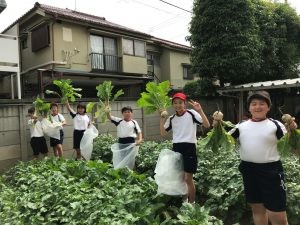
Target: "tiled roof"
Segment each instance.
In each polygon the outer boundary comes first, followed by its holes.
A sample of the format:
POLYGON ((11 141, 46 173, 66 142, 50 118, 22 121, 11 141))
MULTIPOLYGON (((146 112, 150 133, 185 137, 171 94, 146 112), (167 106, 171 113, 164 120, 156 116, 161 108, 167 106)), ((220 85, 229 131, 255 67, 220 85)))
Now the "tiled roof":
POLYGON ((142 35, 146 36, 150 36, 150 35, 124 26, 108 21, 103 17, 96 16, 69 9, 64 9, 56 7, 43 4, 35 3, 35 8, 40 8, 45 11, 45 13, 53 16, 56 17, 58 16, 63 18, 75 20, 81 22, 85 22, 91 24, 117 29, 142 35))
POLYGON ((224 88, 220 88, 218 91, 218 92, 223 93, 229 92, 246 91, 253 90, 272 89, 281 88, 296 87, 300 87, 300 78, 296 78, 292 79, 287 79, 281 80, 269 81, 250 83, 232 86, 229 86, 224 88))
POLYGON ((177 43, 162 39, 154 37, 152 37, 151 40, 155 43, 162 45, 166 45, 174 48, 179 48, 184 50, 191 51, 192 49, 191 47, 177 43))
POLYGON ((154 37, 148 34, 129 28, 112 22, 108 21, 103 17, 96 16, 69 9, 65 9, 47 5, 36 2, 33 8, 23 15, 16 21, 3 31, 4 32, 11 28, 17 23, 22 20, 22 18, 38 9, 43 10, 46 14, 51 15, 56 18, 63 18, 72 20, 97 26, 111 28, 115 29, 117 31, 123 31, 138 35, 141 35, 157 44, 161 45, 165 45, 167 47, 179 49, 187 51, 191 51, 191 47, 177 43, 162 39, 154 37))

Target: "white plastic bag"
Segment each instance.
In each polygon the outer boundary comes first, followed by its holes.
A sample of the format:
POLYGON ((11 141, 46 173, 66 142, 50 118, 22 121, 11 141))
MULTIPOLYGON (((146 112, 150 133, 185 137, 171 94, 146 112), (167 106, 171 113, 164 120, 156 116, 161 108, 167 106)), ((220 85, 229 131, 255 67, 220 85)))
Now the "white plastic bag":
POLYGON ((157 193, 159 194, 161 193, 169 195, 183 195, 187 194, 188 188, 187 190, 187 185, 184 179, 183 160, 181 154, 168 149, 163 149, 160 154, 157 162, 156 167, 154 172, 156 173, 154 177, 156 184, 157 182, 158 188, 157 193))
POLYGON ((138 147, 135 143, 129 144, 124 144, 116 143, 111 146, 111 149, 113 153, 113 165, 115 169, 127 167, 132 170, 134 168, 135 162, 135 158, 138 152, 139 145, 138 147))
POLYGON ((84 158, 86 160, 90 160, 93 148, 93 139, 97 137, 99 133, 97 129, 94 125, 90 125, 86 130, 84 133, 82 138, 80 142, 80 146, 81 154, 84 158))
POLYGON ((43 131, 47 136, 57 139, 60 139, 60 129, 63 123, 59 122, 54 121, 52 124, 47 118, 43 118, 41 122, 43 131))

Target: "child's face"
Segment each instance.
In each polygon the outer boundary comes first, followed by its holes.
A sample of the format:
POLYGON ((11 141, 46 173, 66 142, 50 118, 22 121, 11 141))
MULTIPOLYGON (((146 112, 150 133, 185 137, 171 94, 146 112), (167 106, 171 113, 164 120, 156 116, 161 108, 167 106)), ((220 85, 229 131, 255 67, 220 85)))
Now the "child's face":
POLYGON ((270 108, 265 100, 258 99, 254 99, 250 102, 249 109, 249 110, 251 114, 253 119, 257 119, 257 120, 261 119, 265 119, 268 112, 269 112, 270 108))
POLYGON ((178 98, 175 98, 173 101, 173 107, 176 112, 179 113, 179 114, 184 112, 185 110, 185 101, 182 100, 178 98))
POLYGON ((126 110, 122 113, 124 120, 128 121, 132 119, 132 114, 133 114, 130 110, 126 110))
POLYGON ((34 114, 35 113, 32 113, 28 112, 27 116, 31 118, 33 118, 34 114))
POLYGON ((80 115, 86 114, 85 113, 85 109, 82 107, 78 107, 77 110, 80 115))
POLYGON ((51 111, 52 115, 54 115, 54 116, 58 114, 58 107, 54 106, 52 106, 51 111))

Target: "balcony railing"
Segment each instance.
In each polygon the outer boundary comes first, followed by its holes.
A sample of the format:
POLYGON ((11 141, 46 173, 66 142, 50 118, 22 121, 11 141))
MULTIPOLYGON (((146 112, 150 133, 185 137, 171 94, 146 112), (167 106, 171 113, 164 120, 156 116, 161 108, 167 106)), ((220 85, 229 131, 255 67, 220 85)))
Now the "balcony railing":
POLYGON ((121 72, 121 58, 117 56, 113 55, 109 55, 97 53, 90 53, 91 57, 91 65, 92 71, 109 72, 121 72))

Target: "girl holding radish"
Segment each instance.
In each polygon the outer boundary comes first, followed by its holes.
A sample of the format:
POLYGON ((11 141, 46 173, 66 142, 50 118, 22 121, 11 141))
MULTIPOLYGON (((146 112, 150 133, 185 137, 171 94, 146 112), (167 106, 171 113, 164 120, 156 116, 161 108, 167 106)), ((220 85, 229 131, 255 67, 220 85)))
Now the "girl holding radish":
POLYGON ((84 104, 80 103, 77 105, 77 112, 71 108, 71 107, 68 101, 66 102, 66 106, 71 115, 73 119, 74 126, 73 137, 73 148, 75 149, 76 153, 76 160, 80 160, 82 159, 80 147, 80 143, 84 133, 90 124, 90 120, 88 116, 87 114, 86 116, 86 107, 84 104))

